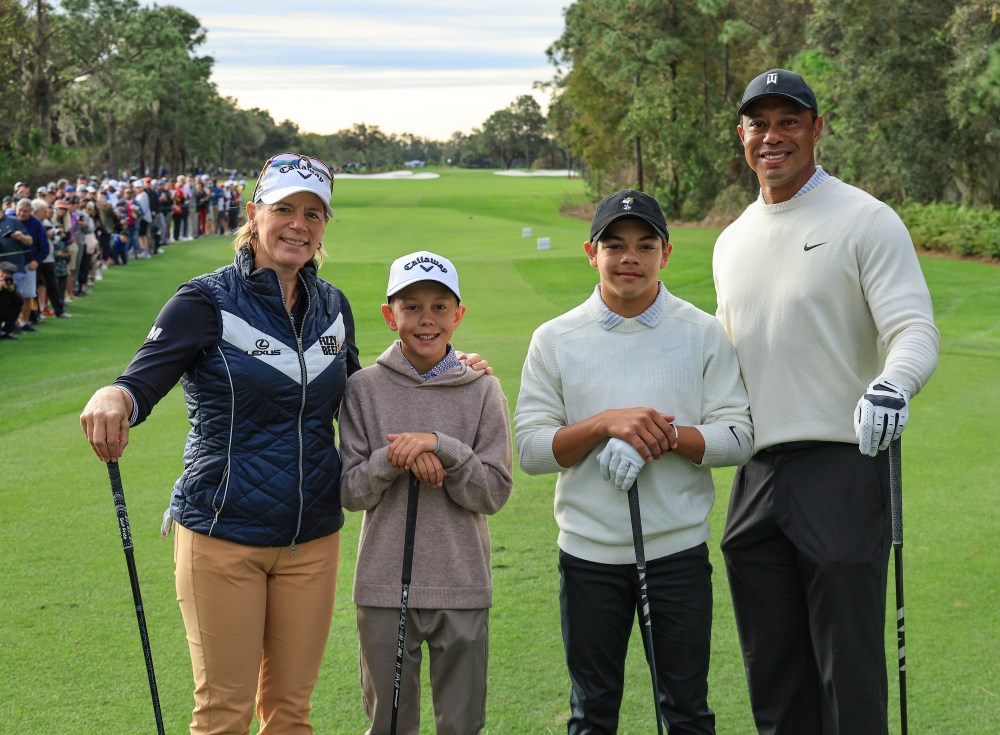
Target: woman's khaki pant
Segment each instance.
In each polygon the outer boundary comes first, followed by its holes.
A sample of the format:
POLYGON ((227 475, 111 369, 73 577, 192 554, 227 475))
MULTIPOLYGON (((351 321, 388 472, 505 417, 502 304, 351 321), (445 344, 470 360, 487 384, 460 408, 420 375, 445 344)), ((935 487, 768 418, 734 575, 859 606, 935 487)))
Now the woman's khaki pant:
POLYGON ((187 632, 195 685, 191 735, 248 735, 255 704, 261 735, 312 735, 310 698, 315 686, 330 629, 339 557, 339 533, 296 546, 294 555, 289 547, 253 547, 217 539, 175 525, 175 571, 177 596, 187 632))

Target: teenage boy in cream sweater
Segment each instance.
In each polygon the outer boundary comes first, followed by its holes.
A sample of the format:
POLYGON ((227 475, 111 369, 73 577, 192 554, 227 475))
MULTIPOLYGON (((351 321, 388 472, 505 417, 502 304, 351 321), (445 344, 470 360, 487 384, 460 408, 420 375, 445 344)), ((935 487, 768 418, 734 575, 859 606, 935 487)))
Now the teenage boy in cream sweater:
POLYGON ((628 642, 641 596, 626 491, 638 477, 647 565, 647 580, 659 689, 656 700, 671 733, 714 733, 714 715, 706 702, 712 611, 711 566, 708 560, 709 513, 715 497, 710 467, 741 464, 751 456, 753 438, 747 398, 735 353, 716 319, 669 293, 658 278, 672 251, 664 215, 655 199, 637 190, 624 190, 606 197, 597 207, 585 251, 601 281, 586 302, 535 330, 524 366, 514 424, 521 466, 529 474, 556 473, 555 515, 559 530, 560 598, 564 644, 571 682, 568 733, 616 733, 628 642))
POLYGON ((390 732, 409 474, 411 470, 421 482, 414 546, 398 717, 399 733, 419 732, 420 644, 427 642, 437 732, 478 733, 484 727, 487 680, 488 610, 492 603, 490 543, 486 517, 502 508, 510 495, 512 454, 507 403, 498 381, 459 362, 449 341, 464 317, 456 269, 448 259, 424 250, 398 259, 392 264, 383 315, 388 327, 400 336, 373 365, 351 376, 341 414, 342 504, 347 510, 364 510, 353 596, 358 612, 363 697, 372 735, 390 732))

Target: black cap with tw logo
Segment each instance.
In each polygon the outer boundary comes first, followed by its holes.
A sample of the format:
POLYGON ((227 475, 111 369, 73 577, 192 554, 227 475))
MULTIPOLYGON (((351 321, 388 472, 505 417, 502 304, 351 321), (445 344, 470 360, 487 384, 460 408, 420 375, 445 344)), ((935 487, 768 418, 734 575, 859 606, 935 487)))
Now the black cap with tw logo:
POLYGON ((769 96, 779 96, 793 101, 802 107, 812 110, 814 114, 818 114, 818 108, 816 96, 810 87, 799 74, 783 69, 772 69, 757 76, 747 85, 737 115, 743 115, 746 108, 759 99, 769 96))
POLYGON ((669 233, 663 212, 655 198, 643 192, 633 189, 624 189, 607 196, 597 205, 591 227, 590 242, 596 243, 607 227, 617 220, 626 217, 634 217, 646 221, 665 240, 669 240, 669 233))

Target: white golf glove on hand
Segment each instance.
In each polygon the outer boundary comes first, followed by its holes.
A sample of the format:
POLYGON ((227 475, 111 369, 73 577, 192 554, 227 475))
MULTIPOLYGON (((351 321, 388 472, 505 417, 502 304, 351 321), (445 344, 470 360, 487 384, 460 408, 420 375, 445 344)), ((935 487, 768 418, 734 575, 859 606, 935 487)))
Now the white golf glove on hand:
POLYGON ((628 491, 634 482, 645 461, 636 449, 626 442, 613 436, 597 457, 603 478, 610 481, 618 490, 628 491))
POLYGON ((887 379, 879 377, 869 385, 857 405, 854 416, 854 426, 860 452, 873 457, 877 455, 878 451, 887 449, 890 443, 900 438, 908 418, 908 406, 909 396, 906 390, 887 379))

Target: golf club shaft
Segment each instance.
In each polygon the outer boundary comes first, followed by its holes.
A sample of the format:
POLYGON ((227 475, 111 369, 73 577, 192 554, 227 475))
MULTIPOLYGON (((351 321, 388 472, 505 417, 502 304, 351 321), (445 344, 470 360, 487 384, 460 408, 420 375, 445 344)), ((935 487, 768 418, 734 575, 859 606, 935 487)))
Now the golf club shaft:
POLYGON ((401 595, 400 618, 397 636, 397 647, 394 678, 394 687, 390 731, 392 735, 396 735, 399 705, 399 701, 409 593, 412 571, 413 553, 420 484, 416 476, 411 471, 408 483, 407 512, 405 530, 401 584, 402 588, 401 595))
POLYGON ((644 548, 638 492, 638 484, 636 480, 627 492, 630 512, 631 523, 640 588, 640 609, 641 625, 646 643, 653 687, 657 729, 658 735, 663 735, 663 727, 659 704, 659 690, 653 639, 644 553, 644 548))
POLYGON ((107 463, 108 470, 118 523, 129 575, 133 598, 152 700, 158 735, 164 735, 164 729, 152 658, 151 650, 134 558, 134 553, 130 527, 118 463, 113 461, 107 463))
POLYGON ((901 439, 891 442, 889 449, 890 463, 890 501, 895 571, 895 579, 897 614, 897 633, 900 709, 901 735, 907 735, 906 669, 905 648, 903 569, 902 489, 901 478, 901 439))

